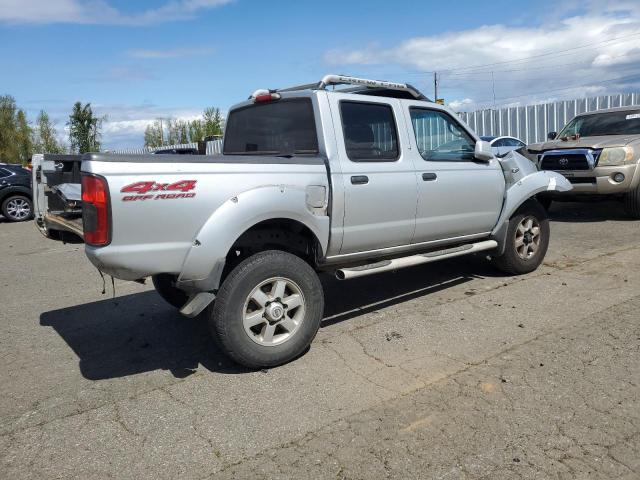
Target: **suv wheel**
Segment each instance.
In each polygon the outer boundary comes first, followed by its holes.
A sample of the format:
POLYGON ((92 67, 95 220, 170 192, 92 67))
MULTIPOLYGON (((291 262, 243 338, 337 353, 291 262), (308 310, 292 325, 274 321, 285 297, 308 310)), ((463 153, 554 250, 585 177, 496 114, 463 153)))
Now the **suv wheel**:
POLYGON ((249 368, 271 367, 283 364, 302 354, 315 337, 323 315, 324 300, 322 286, 316 273, 306 262, 294 255, 282 251, 270 250, 253 255, 242 262, 230 272, 219 291, 215 301, 208 309, 209 324, 213 335, 232 359, 249 368))
POLYGON ((182 308, 188 299, 188 295, 183 291, 175 287, 176 276, 169 274, 160 274, 152 276, 152 282, 158 294, 169 304, 178 309, 182 308))
POLYGON ((624 203, 625 209, 628 214, 635 219, 640 219, 640 184, 636 188, 625 194, 624 199, 624 203))
POLYGON ((18 222, 25 221, 31 218, 32 214, 32 204, 30 199, 21 195, 14 195, 16 196, 11 196, 4 200, 2 204, 2 213, 5 218, 13 222, 18 222))
POLYGON ((501 256, 493 258, 497 268, 510 275, 518 275, 528 273, 537 269, 545 257, 548 246, 550 234, 550 229, 546 211, 537 200, 527 200, 510 219, 507 232, 505 251, 501 256))

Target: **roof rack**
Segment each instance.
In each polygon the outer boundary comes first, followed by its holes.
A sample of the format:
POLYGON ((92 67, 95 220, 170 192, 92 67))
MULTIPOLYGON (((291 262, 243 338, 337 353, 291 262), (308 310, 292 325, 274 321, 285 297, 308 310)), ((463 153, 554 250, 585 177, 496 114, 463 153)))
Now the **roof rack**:
MULTIPOLYGON (((429 101, 429 99, 418 90, 410 84, 360 78, 343 75, 330 74, 323 77, 320 82, 300 85, 274 90, 257 90, 252 97, 269 92, 273 93, 306 90, 326 90, 326 87, 338 85, 351 85, 361 87, 368 89, 375 89, 380 91, 391 90, 407 92, 412 97, 416 99, 429 101)), ((359 89, 356 88, 347 90, 352 93, 358 93, 359 89)))

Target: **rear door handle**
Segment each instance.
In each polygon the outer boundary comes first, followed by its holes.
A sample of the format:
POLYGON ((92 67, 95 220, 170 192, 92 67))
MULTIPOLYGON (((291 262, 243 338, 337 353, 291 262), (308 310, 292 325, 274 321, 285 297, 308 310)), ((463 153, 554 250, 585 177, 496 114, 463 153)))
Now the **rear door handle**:
POLYGON ((429 172, 430 173, 423 173, 422 176, 423 181, 433 181, 437 179, 437 175, 438 174, 429 172))
POLYGON ((369 178, 367 176, 363 175, 360 175, 356 176, 352 176, 351 179, 351 183, 355 185, 367 184, 369 182, 369 178))

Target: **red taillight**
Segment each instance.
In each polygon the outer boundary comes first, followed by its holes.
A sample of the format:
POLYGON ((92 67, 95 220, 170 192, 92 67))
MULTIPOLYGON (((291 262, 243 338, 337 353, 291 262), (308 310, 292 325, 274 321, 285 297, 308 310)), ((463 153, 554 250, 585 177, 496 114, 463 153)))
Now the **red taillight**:
POLYGON ((110 241, 109 194, 107 182, 104 178, 97 176, 87 174, 83 174, 82 179, 83 223, 84 237, 85 243, 94 246, 102 246, 107 245, 110 241))

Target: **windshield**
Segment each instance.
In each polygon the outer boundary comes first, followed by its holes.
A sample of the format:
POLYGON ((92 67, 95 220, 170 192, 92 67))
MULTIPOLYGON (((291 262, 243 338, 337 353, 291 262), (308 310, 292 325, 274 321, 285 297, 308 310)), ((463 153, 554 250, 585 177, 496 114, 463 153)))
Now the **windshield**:
POLYGON ((276 155, 311 154, 318 154, 318 143, 313 109, 310 98, 294 98, 265 103, 260 103, 234 110, 230 113, 225 131, 223 154, 276 155))
POLYGON ((577 135, 581 137, 612 135, 621 135, 640 134, 640 111, 621 111, 615 112, 579 116, 575 118, 565 126, 558 136, 558 138, 564 138, 577 135))

